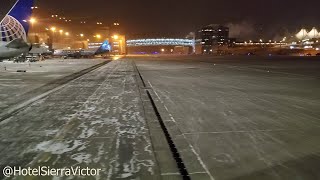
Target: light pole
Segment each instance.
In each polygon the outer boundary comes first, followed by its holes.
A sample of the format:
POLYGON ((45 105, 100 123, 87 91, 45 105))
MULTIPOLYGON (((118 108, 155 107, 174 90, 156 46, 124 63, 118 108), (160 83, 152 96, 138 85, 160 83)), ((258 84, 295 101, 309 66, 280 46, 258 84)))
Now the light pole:
POLYGON ((54 42, 55 38, 54 39, 56 28, 55 27, 51 27, 50 30, 52 34, 52 40, 51 38, 52 43, 51 41, 52 45, 51 49, 53 49, 54 42))
POLYGON ((37 22, 35 18, 30 18, 29 23, 30 21, 32 32, 33 30, 34 35, 34 39, 35 43, 39 43, 37 39, 37 33, 35 27, 34 29, 34 24, 37 22))

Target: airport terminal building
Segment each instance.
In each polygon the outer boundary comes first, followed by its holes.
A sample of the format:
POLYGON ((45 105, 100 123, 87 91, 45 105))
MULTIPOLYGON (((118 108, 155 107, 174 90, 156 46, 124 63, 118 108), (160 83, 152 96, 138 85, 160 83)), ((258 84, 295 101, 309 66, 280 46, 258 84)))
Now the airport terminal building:
POLYGON ((229 28, 223 25, 211 24, 212 25, 208 25, 202 28, 197 32, 196 37, 197 54, 212 54, 213 52, 213 47, 216 46, 228 45, 230 39, 229 36, 229 28))

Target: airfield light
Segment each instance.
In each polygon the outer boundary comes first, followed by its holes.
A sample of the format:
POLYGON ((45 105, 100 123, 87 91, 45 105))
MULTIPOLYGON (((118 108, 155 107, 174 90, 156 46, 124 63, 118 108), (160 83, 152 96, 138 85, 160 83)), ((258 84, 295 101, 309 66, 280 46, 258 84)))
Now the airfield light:
POLYGON ((114 39, 116 40, 120 38, 119 37, 118 35, 114 35, 113 38, 114 39))
POLYGON ((30 18, 30 23, 32 24, 36 23, 36 19, 34 18, 30 18))
POLYGON ((55 32, 56 28, 55 27, 51 27, 51 31, 54 32, 55 32))

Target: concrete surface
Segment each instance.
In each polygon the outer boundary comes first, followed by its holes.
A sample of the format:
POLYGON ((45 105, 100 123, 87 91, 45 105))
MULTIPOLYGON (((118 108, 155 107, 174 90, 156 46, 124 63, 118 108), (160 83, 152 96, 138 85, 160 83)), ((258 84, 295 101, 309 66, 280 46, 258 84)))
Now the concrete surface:
POLYGON ((175 57, 162 57, 135 58, 136 63, 147 85, 154 90, 153 98, 157 100, 157 106, 160 110, 161 116, 166 120, 166 124, 174 140, 193 179, 230 180, 313 180, 320 179, 320 88, 320 59, 316 57, 311 58, 299 57, 217 57, 202 56, 190 57, 185 56, 175 57))
MULTIPOLYGON (((66 84, 61 88, 42 99, 36 101, 25 109, 5 120, 0 123, 0 167, 11 166, 31 167, 46 166, 58 168, 77 166, 102 169, 102 174, 97 177, 69 177, 69 179, 161 179, 161 176, 179 179, 170 177, 177 172, 166 143, 151 143, 151 138, 165 139, 156 131, 149 133, 146 117, 152 118, 153 114, 144 112, 144 104, 147 100, 142 101, 132 62, 119 60, 110 63, 66 84), (159 163, 155 157, 163 157, 159 163), (155 150, 160 150, 157 154, 155 150)), ((43 179, 41 176, 33 179, 43 179)), ((52 177, 45 177, 51 180, 52 177)))
MULTIPOLYGON (((67 179, 132 179, 143 180, 157 179, 172 180, 181 179, 180 175, 156 115, 146 92, 149 91, 192 179, 201 180, 320 180, 320 128, 320 82, 320 60, 316 57, 221 57, 199 56, 142 56, 128 57, 110 63, 61 86, 5 120, 0 122, 0 167, 9 166, 35 167, 44 165, 59 168, 74 166, 102 168, 103 172, 99 177, 71 177, 67 179), (146 87, 140 78, 138 71, 140 72, 146 87)), ((78 71, 93 65, 91 61, 75 62, 68 65, 63 62, 47 61, 45 66, 32 66, 27 74, 17 74, 15 69, 28 68, 28 64, 12 64, 7 72, 0 71, 1 86, 0 90, 2 107, 11 107, 13 102, 18 103, 22 95, 53 80, 78 71)), ((68 178, 48 177, 44 179, 64 179, 68 178)), ((27 179, 20 177, 16 179, 27 179)))
POLYGON ((104 60, 92 59, 70 59, 66 60, 58 59, 53 59, 45 61, 32 63, 20 63, 4 62, 0 62, 0 112, 18 102, 29 92, 38 88, 45 85, 50 82, 74 73, 100 63, 104 60), (17 72, 17 70, 26 70, 26 73, 22 72, 17 72))

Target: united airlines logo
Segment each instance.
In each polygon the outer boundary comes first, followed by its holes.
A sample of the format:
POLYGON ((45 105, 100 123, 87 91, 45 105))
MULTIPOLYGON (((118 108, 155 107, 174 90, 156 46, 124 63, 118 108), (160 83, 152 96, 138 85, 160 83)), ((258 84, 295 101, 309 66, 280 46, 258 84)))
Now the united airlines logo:
POLYGON ((12 40, 20 38, 24 40, 25 41, 27 41, 26 31, 25 31, 23 26, 18 20, 13 17, 9 15, 7 15, 3 20, 0 25, 0 41, 9 42, 13 41, 12 40))

